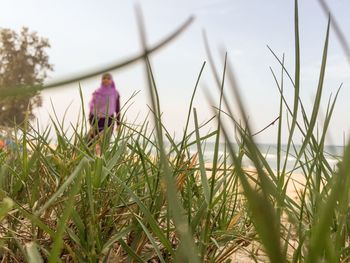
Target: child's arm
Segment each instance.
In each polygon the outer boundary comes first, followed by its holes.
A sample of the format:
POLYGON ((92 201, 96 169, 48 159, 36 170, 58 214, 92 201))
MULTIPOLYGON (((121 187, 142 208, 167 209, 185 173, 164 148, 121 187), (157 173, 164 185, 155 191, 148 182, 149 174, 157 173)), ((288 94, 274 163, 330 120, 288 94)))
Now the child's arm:
POLYGON ((90 116, 92 114, 94 114, 94 107, 96 102, 94 101, 96 101, 95 96, 95 91, 92 95, 91 99, 89 103, 89 112, 90 116))

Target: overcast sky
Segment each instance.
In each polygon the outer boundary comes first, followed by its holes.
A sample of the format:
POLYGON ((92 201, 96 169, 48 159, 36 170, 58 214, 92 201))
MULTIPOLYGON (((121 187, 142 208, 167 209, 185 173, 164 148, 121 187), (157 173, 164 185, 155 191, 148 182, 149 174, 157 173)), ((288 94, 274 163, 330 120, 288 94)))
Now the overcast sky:
MULTIPOLYGON (((171 132, 181 132, 184 126, 189 102, 202 63, 207 60, 203 41, 202 30, 206 31, 218 68, 222 70, 223 54, 219 51, 224 48, 235 71, 253 130, 256 131, 264 127, 278 115, 279 94, 270 71, 270 66, 279 74, 280 68, 266 46, 270 46, 278 56, 285 54, 286 64, 292 75, 294 74, 294 1, 290 0, 185 0, 145 0, 139 2, 144 14, 149 45, 156 43, 175 29, 192 14, 196 19, 186 32, 151 58, 161 99, 161 105, 166 125, 171 132)), ((80 73, 137 54, 141 50, 134 9, 136 1, 108 0, 69 0, 52 1, 36 0, 0 1, 0 26, 19 30, 23 25, 49 39, 52 48, 48 52, 55 71, 50 74, 50 81, 80 73)), ((310 114, 317 86, 327 22, 317 0, 299 0, 301 52, 301 96, 310 114)), ((329 143, 342 144, 344 134, 348 134, 350 126, 349 110, 350 86, 350 68, 333 32, 330 37, 329 53, 322 105, 322 110, 326 110, 328 97, 336 92, 341 83, 343 83, 331 126, 329 143)), ((134 65, 113 74, 123 102, 135 91, 140 91, 127 114, 130 122, 139 114, 140 122, 146 112, 148 103, 145 78, 142 65, 134 65)), ((39 120, 43 123, 47 122, 52 102, 60 118, 71 103, 67 116, 67 121, 75 122, 79 111, 79 97, 78 84, 73 84, 66 88, 43 92, 44 104, 38 112, 39 120)), ((205 87, 217 100, 217 90, 213 84, 211 71, 207 64, 201 81, 195 103, 201 122, 208 119, 212 113, 204 94, 205 87)), ((350 37, 350 2, 347 0, 329 1, 329 5, 346 35, 350 37)), ((81 82, 85 102, 89 100, 91 93, 99 84, 99 77, 81 82)), ((275 143, 276 127, 272 127, 258 137, 259 142, 275 143)), ((293 92, 292 86, 286 85, 286 93, 290 99, 293 92)))

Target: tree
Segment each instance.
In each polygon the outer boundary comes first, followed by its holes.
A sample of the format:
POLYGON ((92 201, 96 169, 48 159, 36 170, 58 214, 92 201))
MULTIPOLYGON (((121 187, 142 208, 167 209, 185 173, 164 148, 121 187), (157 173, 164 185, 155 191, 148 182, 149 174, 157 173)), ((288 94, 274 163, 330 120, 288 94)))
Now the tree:
MULTIPOLYGON (((0 91, 7 88, 12 89, 17 89, 34 85, 42 85, 47 75, 48 71, 52 71, 53 67, 49 62, 49 58, 45 50, 50 47, 49 41, 45 38, 39 37, 36 32, 29 32, 28 28, 23 27, 20 34, 13 30, 4 28, 0 29, 0 91)), ((42 104, 42 99, 39 93, 27 95, 20 95, 13 97, 0 98, 0 126, 13 127, 15 123, 22 124, 27 115, 30 121, 34 118, 33 109, 42 104)))

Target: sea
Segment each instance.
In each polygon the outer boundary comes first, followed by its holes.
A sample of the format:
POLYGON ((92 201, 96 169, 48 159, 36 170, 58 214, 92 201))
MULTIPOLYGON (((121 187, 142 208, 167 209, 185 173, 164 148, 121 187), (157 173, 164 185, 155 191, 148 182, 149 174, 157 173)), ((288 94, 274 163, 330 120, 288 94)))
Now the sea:
MULTIPOLYGON (((286 160, 286 166, 287 170, 300 170, 300 162, 297 162, 297 153, 301 150, 301 145, 297 145, 293 148, 289 150, 289 154, 287 154, 287 147, 286 143, 281 145, 280 153, 281 163, 280 168, 286 160)), ((344 146, 332 145, 324 146, 323 153, 326 161, 332 169, 335 169, 337 164, 341 161, 345 148, 344 146)), ((268 163, 272 169, 277 170, 277 166, 278 150, 276 144, 257 144, 258 149, 268 163)), ((215 147, 215 143, 211 142, 207 142, 201 146, 203 154, 204 161, 207 163, 212 163, 214 155, 215 147)), ((309 148, 305 148, 305 154, 299 159, 304 163, 309 161, 313 159, 315 154, 309 148)), ((225 147, 228 156, 228 148, 225 144, 221 143, 219 146, 219 156, 220 160, 223 160, 225 155, 225 147)), ((253 167, 253 163, 246 157, 243 160, 243 166, 248 167, 253 167)), ((195 154, 198 150, 196 145, 191 145, 189 149, 190 149, 190 154, 195 154)), ((231 143, 232 148, 237 152, 239 148, 237 144, 231 143)), ((228 162, 230 163, 230 158, 228 158, 228 162)))

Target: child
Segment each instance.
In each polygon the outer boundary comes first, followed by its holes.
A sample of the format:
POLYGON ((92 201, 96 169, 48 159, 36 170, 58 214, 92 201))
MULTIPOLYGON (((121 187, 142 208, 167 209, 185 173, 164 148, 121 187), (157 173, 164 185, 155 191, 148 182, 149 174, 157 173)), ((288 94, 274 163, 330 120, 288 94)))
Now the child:
MULTIPOLYGON (((103 144, 107 143, 108 145, 114 126, 114 122, 116 119, 117 125, 120 125, 120 97, 119 93, 116 89, 115 84, 110 73, 103 74, 101 83, 100 87, 93 92, 91 100, 89 104, 90 108, 89 117, 89 121, 91 128, 89 134, 89 140, 88 145, 90 146, 95 139, 101 139, 103 144), (102 137, 99 135, 103 135, 102 137)), ((96 154, 100 156, 101 154, 101 147, 100 142, 96 144, 96 154)))

